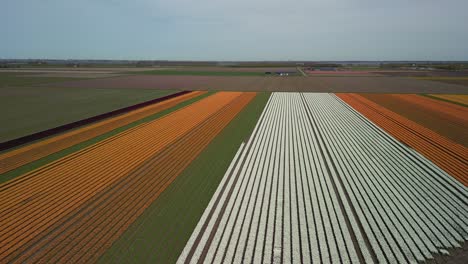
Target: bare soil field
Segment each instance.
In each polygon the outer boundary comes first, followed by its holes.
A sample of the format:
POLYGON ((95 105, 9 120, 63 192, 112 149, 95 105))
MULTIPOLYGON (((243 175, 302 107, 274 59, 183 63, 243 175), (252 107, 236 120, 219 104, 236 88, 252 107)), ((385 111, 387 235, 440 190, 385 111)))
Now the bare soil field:
POLYGON ((378 73, 380 72, 368 71, 348 70, 328 71, 314 71, 306 70, 307 75, 316 77, 320 76, 349 77, 364 77, 381 76, 383 76, 378 73))
POLYGON ((421 96, 417 95, 378 94, 362 94, 362 96, 392 111, 409 119, 446 137, 468 148, 468 137, 467 133, 468 127, 468 108, 461 106, 421 96))
POLYGON ((67 72, 63 71, 65 72, 52 72, 36 73, 24 75, 24 77, 31 77, 36 78, 40 77, 51 78, 105 78, 121 76, 123 74, 105 73, 107 72, 102 73, 81 71, 82 72, 67 72))
POLYGON ((468 77, 468 71, 378 71, 379 74, 388 75, 386 76, 406 77, 465 77, 463 76, 468 77))
POLYGON ((119 76, 125 73, 134 72, 134 68, 122 68, 124 69, 116 68, 117 69, 107 68, 102 69, 100 68, 92 68, 88 69, 82 68, 42 68, 38 69, 30 68, 24 69, 0 69, 0 73, 5 74, 21 74, 21 77, 28 78, 41 78, 39 77, 48 78, 103 78, 114 77, 119 76))
POLYGON ((111 78, 69 81, 51 84, 56 87, 83 88, 121 88, 144 89, 171 89, 196 90, 251 91, 324 92, 346 92, 369 93, 423 93, 468 94, 468 88, 463 86, 451 84, 443 84, 436 82, 408 78, 390 77, 312 77, 250 77, 238 76, 234 77, 218 76, 144 76, 124 76, 111 78))
POLYGON ((104 73, 130 72, 146 71, 153 68, 143 67, 75 67, 77 68, 71 67, 49 67, 45 68, 31 67, 26 67, 24 68, 10 68, 0 69, 0 72, 11 73, 42 73, 65 72, 71 73, 76 72, 83 72, 104 73))
POLYGON ((186 66, 181 66, 179 67, 161 67, 145 68, 148 70, 170 70, 191 71, 189 70, 198 71, 204 71, 225 72, 265 72, 288 71, 294 71, 298 70, 294 67, 200 67, 196 66, 192 67, 186 66))
POLYGON ((468 86, 468 77, 466 77, 464 78, 445 79, 428 79, 431 81, 442 83, 454 84, 459 85, 468 86))

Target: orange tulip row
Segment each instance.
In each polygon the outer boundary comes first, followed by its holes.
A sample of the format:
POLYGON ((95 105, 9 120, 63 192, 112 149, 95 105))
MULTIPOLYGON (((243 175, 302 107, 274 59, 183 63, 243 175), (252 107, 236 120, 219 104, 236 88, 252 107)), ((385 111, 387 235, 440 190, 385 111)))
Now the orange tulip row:
POLYGON ((370 120, 382 128, 396 138, 416 150, 435 164, 447 172, 466 186, 468 186, 468 176, 465 171, 468 171, 468 167, 466 158, 468 157, 468 149, 463 146, 452 141, 418 124, 383 107, 357 94, 336 94, 343 100, 370 120))
POLYGON ((0 156, 0 174, 13 170, 19 167, 57 152, 113 130, 164 110, 174 106, 182 102, 203 94, 204 92, 191 92, 186 94, 135 110, 125 114, 115 117, 87 126, 66 133, 8 152, 0 156))
MULTIPOLYGON (((0 259, 8 262, 23 261, 27 256, 44 260, 41 256, 53 257, 59 254, 70 254, 76 251, 86 255, 86 249, 97 248, 104 245, 102 239, 94 240, 95 236, 102 235, 112 236, 116 232, 103 232, 107 228, 118 228, 122 233, 125 228, 105 221, 127 221, 136 218, 139 214, 116 216, 134 210, 144 210, 145 206, 139 206, 130 200, 130 194, 139 197, 147 197, 134 190, 124 191, 129 185, 117 186, 132 179, 143 187, 151 186, 147 181, 165 179, 156 190, 150 191, 154 201, 159 193, 174 179, 183 168, 167 161, 170 157, 186 162, 190 162, 203 147, 202 143, 188 141, 184 138, 198 136, 207 144, 211 138, 205 133, 214 133, 219 124, 228 124, 227 115, 238 112, 246 103, 247 94, 237 93, 218 93, 154 121, 139 126, 82 150, 4 184, 0 186, 0 197, 5 202, 0 207, 0 259), (98 243, 93 247, 78 247, 76 238, 93 238, 89 243, 98 243), (102 223, 97 228, 86 225, 87 221, 102 223), (224 121, 210 121, 222 114, 224 121), (41 246, 42 255, 37 253, 37 246, 41 246), (102 214, 106 216, 94 217, 89 216, 102 214), (172 149, 180 145, 178 152, 172 149), (157 175, 153 173, 164 168, 157 175), (66 248, 56 250, 57 246, 66 248), (186 157, 191 152, 194 156, 186 157), (232 105, 236 102, 237 108, 232 105)), ((142 199, 144 205, 149 206, 151 199, 142 199)))
POLYGON ((435 112, 444 116, 444 118, 450 121, 461 125, 462 126, 468 127, 468 108, 458 105, 451 103, 422 96, 414 94, 395 94, 390 96, 395 97, 412 105, 416 105, 428 111, 435 112))

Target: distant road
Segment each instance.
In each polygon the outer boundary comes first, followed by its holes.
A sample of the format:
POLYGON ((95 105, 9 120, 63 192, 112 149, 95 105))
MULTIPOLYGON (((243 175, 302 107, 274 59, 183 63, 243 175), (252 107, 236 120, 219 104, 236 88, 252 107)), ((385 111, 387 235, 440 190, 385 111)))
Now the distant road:
POLYGON ((303 76, 307 77, 308 75, 299 67, 297 67, 297 69, 303 76))

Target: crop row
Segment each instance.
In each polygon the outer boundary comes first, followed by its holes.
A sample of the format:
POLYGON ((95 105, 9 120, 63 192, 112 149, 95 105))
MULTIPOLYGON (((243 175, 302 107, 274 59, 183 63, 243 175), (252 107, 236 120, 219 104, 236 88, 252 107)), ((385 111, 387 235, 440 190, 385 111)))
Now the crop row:
POLYGON ((231 93, 218 93, 155 121, 141 125, 41 168, 0 186, 0 195, 6 202, 0 206, 2 227, 0 231, 1 250, 0 259, 7 262, 14 261, 18 262, 44 260, 51 262, 74 262, 96 257, 116 239, 125 229, 165 188, 180 172, 227 123, 250 101, 254 94, 231 93))
POLYGON ((467 189, 425 158, 387 134, 334 95, 323 94, 273 93, 249 141, 240 149, 178 260, 179 263, 238 263, 242 261, 249 263, 295 263, 364 262, 401 263, 422 261, 440 253, 441 249, 460 246, 460 242, 468 240, 468 210, 466 206, 468 199, 467 189))
POLYGON ((8 152, 0 156, 0 174, 4 173, 39 159, 95 137, 103 134, 112 130, 126 125, 148 116, 169 108, 179 103, 198 96, 204 92, 193 92, 173 98, 115 117, 60 135, 8 152))
POLYGON ((468 176, 466 172, 468 171, 468 149, 424 127, 401 116, 357 94, 341 94, 338 96, 373 122, 381 127, 399 140, 410 146, 429 159, 468 187, 468 176))
POLYGON ((462 104, 466 106, 468 106, 468 95, 464 94, 465 95, 457 94, 459 95, 449 94, 430 94, 429 96, 445 100, 453 102, 462 104))
POLYGON ((431 130, 435 133, 465 147, 468 147, 468 135, 466 131, 468 128, 468 120, 466 117, 468 114, 468 108, 452 103, 445 102, 441 100, 436 100, 427 96, 408 94, 382 94, 368 93, 359 95, 383 107, 404 118, 412 121, 427 129, 431 130))
POLYGON ((414 94, 392 94, 391 96, 409 104, 415 107, 419 107, 428 111, 432 111, 441 115, 450 122, 456 123, 467 128, 468 126, 468 110, 466 107, 451 103, 442 101, 427 97, 414 94))

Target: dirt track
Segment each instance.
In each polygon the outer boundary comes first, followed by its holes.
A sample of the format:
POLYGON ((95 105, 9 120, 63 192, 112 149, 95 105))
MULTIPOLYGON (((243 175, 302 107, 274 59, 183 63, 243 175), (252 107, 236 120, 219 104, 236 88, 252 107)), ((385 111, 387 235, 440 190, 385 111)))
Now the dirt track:
POLYGON ((142 75, 140 76, 124 76, 112 78, 72 81, 50 84, 57 87, 83 88, 87 87, 100 88, 164 89, 187 90, 214 90, 237 91, 280 91, 313 92, 345 92, 368 93, 435 93, 458 94, 468 94, 468 88, 463 86, 423 80, 418 80, 409 78, 393 77, 255 77, 193 76, 154 76, 142 75))

